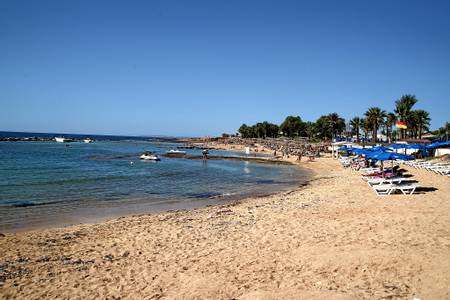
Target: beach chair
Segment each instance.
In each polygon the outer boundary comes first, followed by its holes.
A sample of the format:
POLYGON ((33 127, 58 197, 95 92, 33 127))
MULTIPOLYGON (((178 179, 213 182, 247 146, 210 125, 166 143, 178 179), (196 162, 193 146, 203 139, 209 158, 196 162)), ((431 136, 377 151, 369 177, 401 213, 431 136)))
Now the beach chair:
POLYGON ((367 180, 368 185, 370 186, 388 184, 401 184, 403 180, 403 178, 401 177, 393 177, 389 178, 375 178, 367 180))
POLYGON ((438 174, 443 174, 440 172, 445 172, 446 170, 450 170, 450 166, 448 165, 440 165, 433 168, 430 168, 429 170, 434 172, 438 174))
POLYGON ((444 175, 444 176, 450 174, 450 168, 444 168, 440 169, 434 170, 437 174, 444 175))
POLYGON ((414 184, 381 184, 379 185, 373 185, 372 187, 375 192, 378 196, 384 196, 389 195, 395 191, 397 190, 401 191, 403 195, 412 195, 415 191, 417 186, 414 184))
POLYGON ((414 184, 399 184, 395 186, 396 188, 396 190, 400 190, 404 195, 412 195, 415 191, 417 186, 414 184))
POLYGON ((448 164, 442 163, 434 163, 429 165, 428 165, 424 167, 426 170, 430 171, 434 171, 435 169, 444 168, 448 167, 448 164))
POLYGON ((375 193, 379 196, 383 196, 390 195, 394 190, 393 186, 390 184, 379 184, 381 185, 376 185, 372 186, 373 189, 375 193))

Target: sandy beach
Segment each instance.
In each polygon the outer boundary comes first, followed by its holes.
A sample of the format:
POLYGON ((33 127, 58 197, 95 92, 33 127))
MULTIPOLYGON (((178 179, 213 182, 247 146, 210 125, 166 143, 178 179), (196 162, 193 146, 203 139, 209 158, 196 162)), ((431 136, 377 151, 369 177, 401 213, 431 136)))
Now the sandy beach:
POLYGON ((405 167, 422 188, 434 187, 438 190, 423 189, 413 196, 396 195, 378 198, 356 174, 339 166, 338 162, 327 157, 311 162, 301 162, 302 167, 313 170, 315 174, 307 185, 292 191, 262 198, 248 199, 232 204, 190 210, 121 218, 101 223, 0 235, 0 298, 5 299, 286 299, 425 299, 450 299, 450 187, 448 178, 405 167))

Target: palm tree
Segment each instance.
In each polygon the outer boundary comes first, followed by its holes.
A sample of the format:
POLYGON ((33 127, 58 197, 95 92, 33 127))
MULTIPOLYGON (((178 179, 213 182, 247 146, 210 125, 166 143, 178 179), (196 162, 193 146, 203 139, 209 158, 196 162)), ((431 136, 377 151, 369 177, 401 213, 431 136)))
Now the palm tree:
POLYGON ((354 117, 350 122, 351 127, 353 132, 356 133, 357 139, 357 143, 359 143, 359 139, 361 123, 361 118, 357 117, 354 117))
POLYGON ((368 134, 369 132, 371 127, 370 122, 368 122, 367 118, 362 118, 361 120, 361 124, 360 126, 362 127, 364 134, 363 148, 364 147, 366 143, 368 138, 368 134))
POLYGON ((429 130, 430 120, 429 114, 427 111, 423 110, 414 110, 416 111, 412 111, 412 118, 411 118, 413 122, 412 126, 416 131, 416 136, 417 138, 417 135, 420 140, 424 131, 429 130))
POLYGON ((386 129, 386 131, 389 143, 392 143, 393 129, 392 127, 394 126, 397 119, 396 115, 393 113, 388 113, 386 117, 386 121, 385 123, 387 131, 386 129))
MULTIPOLYGON (((415 95, 411 95, 407 94, 405 95, 404 95, 399 99, 395 102, 396 106, 394 111, 397 114, 401 121, 405 122, 409 128, 409 123, 411 118, 411 114, 412 108, 417 101, 418 101, 415 95)), ((405 131, 403 128, 401 131, 401 138, 405 138, 405 131)))
POLYGON ((450 129, 450 123, 448 122, 446 122, 445 127, 444 126, 446 133, 446 137, 447 141, 449 139, 450 129))
POLYGON ((305 125, 305 131, 309 141, 313 141, 315 137, 316 133, 316 128, 315 123, 311 122, 306 122, 305 125))
POLYGON ((335 134, 336 133, 341 133, 345 127, 345 120, 342 118, 336 113, 331 113, 326 116, 326 117, 329 124, 330 125, 332 141, 335 134))
POLYGON ((437 131, 437 135, 438 135, 440 140, 448 140, 448 139, 450 132, 450 123, 448 122, 446 122, 444 126, 439 128, 437 131))
POLYGON ((384 119, 386 116, 386 112, 377 107, 370 107, 365 114, 366 117, 373 130, 372 135, 373 143, 377 143, 377 134, 379 126, 384 123, 384 119))

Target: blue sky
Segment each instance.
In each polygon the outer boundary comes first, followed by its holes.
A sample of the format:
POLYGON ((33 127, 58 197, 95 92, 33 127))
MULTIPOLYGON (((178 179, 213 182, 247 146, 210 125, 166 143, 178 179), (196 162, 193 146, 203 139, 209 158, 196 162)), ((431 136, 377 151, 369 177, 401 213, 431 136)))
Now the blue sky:
POLYGON ((337 112, 345 118, 362 115, 369 106, 377 106, 391 112, 395 100, 405 93, 415 94, 419 100, 417 107, 430 111, 433 129, 450 120, 450 1, 170 1, 24 1, 2 0, 0 6, 0 130, 140 135, 213 135, 234 131, 243 123, 251 124, 263 120, 279 123, 288 115, 299 115, 305 120, 314 120, 324 113, 337 112))

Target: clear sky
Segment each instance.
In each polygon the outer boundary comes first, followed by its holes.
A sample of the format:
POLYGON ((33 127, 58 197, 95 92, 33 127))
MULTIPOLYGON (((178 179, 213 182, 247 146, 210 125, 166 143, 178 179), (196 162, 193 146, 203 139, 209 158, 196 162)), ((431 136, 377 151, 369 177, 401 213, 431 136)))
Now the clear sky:
POLYGON ((414 1, 410 0, 362 1, 248 1, 242 0, 170 1, 43 1, 1 0, 0 5, 0 130, 140 135, 213 135, 235 131, 243 123, 251 124, 263 120, 279 123, 289 114, 299 115, 305 120, 314 120, 324 113, 335 112, 346 118, 362 115, 369 106, 377 106, 391 112, 395 100, 405 93, 415 94, 419 100, 417 107, 430 111, 433 129, 450 120, 450 1, 414 1))

